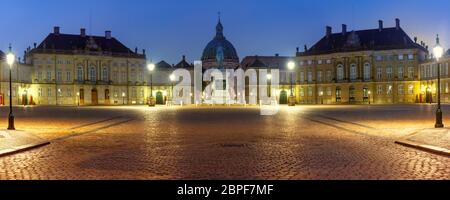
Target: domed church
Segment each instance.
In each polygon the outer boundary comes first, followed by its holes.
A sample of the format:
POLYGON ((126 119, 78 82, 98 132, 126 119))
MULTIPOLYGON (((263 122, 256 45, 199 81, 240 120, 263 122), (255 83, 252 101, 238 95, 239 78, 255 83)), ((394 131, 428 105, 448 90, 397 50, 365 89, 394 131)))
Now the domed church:
POLYGON ((203 68, 206 69, 212 68, 225 69, 231 69, 229 68, 236 69, 239 65, 239 58, 235 48, 234 47, 231 42, 226 39, 223 33, 223 27, 221 23, 220 16, 216 28, 216 35, 213 40, 209 42, 205 48, 201 59, 203 63, 203 68))

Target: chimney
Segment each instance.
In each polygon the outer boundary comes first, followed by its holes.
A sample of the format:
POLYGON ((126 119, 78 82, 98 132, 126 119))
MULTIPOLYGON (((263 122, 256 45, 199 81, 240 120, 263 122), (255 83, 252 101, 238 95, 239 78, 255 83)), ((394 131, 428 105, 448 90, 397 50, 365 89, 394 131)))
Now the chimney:
POLYGON ((37 46, 37 43, 36 42, 32 45, 34 45, 34 50, 37 46))
POLYGON ((377 21, 379 22, 379 32, 381 32, 383 28, 383 21, 381 20, 377 21))
POLYGON ((326 37, 329 38, 331 36, 332 32, 332 28, 330 26, 326 26, 326 37))
POLYGON ((144 49, 142 51, 144 56, 145 54, 146 56, 146 50, 144 49))
POLYGON ((112 37, 111 31, 105 31, 105 38, 107 39, 111 39, 112 37))
POLYGON ((400 28, 400 19, 397 18, 395 19, 396 23, 396 29, 399 30, 400 28))
POLYGON ((299 51, 299 47, 297 47, 296 50, 297 54, 299 51))
POLYGON ((80 36, 82 37, 86 37, 86 29, 85 28, 81 28, 80 31, 80 36))
POLYGON ((138 50, 137 46, 135 49, 135 53, 137 54, 138 50))
POLYGON ((279 57, 279 54, 277 53, 276 52, 275 57, 279 57))
POLYGON ((54 33, 55 35, 59 35, 60 33, 60 27, 59 26, 55 26, 54 29, 54 33))
POLYGON ((414 43, 417 43, 417 37, 414 37, 414 43))
POLYGON ((186 56, 184 54, 182 57, 183 62, 184 61, 186 60, 186 56))
POLYGON ((347 34, 347 25, 346 24, 342 24, 342 34, 345 35, 347 34))
POLYGON ((304 45, 304 52, 306 52, 308 50, 307 45, 304 45))

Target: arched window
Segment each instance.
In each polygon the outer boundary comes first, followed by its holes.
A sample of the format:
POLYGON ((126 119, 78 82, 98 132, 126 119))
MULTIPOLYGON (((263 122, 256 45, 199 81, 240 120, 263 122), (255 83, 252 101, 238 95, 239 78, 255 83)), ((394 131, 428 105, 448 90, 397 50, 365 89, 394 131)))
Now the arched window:
POLYGON ((90 81, 96 81, 96 71, 94 66, 91 66, 90 69, 90 81))
POLYGON ((108 71, 106 67, 104 67, 102 71, 102 80, 104 81, 108 81, 108 71))
POLYGON ((371 67, 370 63, 365 63, 364 66, 364 80, 370 80, 371 78, 371 67))
POLYGON ((344 79, 344 70, 342 65, 338 65, 337 68, 336 73, 337 71, 337 80, 340 81, 344 79))
POLYGON ((356 64, 351 64, 350 67, 350 79, 352 80, 356 80, 357 78, 357 69, 356 64))
POLYGON ((78 66, 77 69, 77 80, 79 81, 83 81, 84 80, 83 77, 83 67, 82 66, 78 66))

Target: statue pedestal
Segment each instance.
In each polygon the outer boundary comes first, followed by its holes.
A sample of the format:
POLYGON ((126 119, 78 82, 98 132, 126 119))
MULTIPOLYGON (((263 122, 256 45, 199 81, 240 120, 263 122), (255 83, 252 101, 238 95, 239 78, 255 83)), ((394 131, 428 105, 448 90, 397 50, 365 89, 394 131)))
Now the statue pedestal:
POLYGON ((156 104, 156 99, 153 97, 149 97, 148 102, 149 107, 154 107, 156 104))
POLYGON ((295 106, 296 105, 296 101, 295 96, 290 96, 288 99, 288 105, 291 106, 295 106))

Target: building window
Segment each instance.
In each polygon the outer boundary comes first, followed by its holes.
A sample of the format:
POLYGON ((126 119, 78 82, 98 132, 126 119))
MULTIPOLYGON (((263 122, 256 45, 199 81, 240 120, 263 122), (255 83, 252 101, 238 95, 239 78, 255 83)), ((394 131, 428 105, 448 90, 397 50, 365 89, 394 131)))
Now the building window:
POLYGON ((392 66, 391 68, 390 66, 386 68, 386 74, 388 79, 392 79, 392 66))
POLYGON ((50 97, 52 96, 52 89, 53 88, 49 87, 47 89, 47 96, 50 97))
POLYGON ((322 82, 322 71, 318 71, 317 78, 318 82, 322 82))
POLYGON ((300 82, 303 83, 305 79, 304 74, 304 72, 300 72, 300 82))
POLYGON ((371 78, 371 67, 370 63, 365 63, 364 66, 364 79, 366 80, 370 80, 371 78))
POLYGON ((141 71, 139 71, 139 80, 141 83, 144 79, 143 76, 143 72, 141 71))
POLYGON ((67 88, 67 97, 72 97, 72 90, 69 88, 67 88))
POLYGON ((397 70, 398 72, 397 71, 398 76, 398 80, 399 78, 400 80, 404 78, 403 69, 402 65, 401 67, 400 65, 397 70))
POLYGON ((399 95, 403 95, 404 92, 404 88, 402 84, 398 85, 398 93, 399 95))
POLYGON ((392 85, 388 85, 390 84, 386 85, 387 92, 385 93, 388 95, 392 95, 392 85))
POLYGON ((44 96, 42 94, 42 88, 38 88, 38 96, 40 97, 44 96))
POLYGON ((377 55, 376 57, 376 61, 382 61, 382 57, 383 58, 381 55, 377 55))
POLYGON ((327 93, 326 91, 327 96, 331 96, 332 95, 331 92, 331 87, 327 87, 327 93))
POLYGON ((92 66, 90 69, 90 81, 96 81, 96 72, 95 67, 92 66))
POLYGON ((310 84, 313 80, 312 73, 311 71, 308 71, 308 81, 310 84))
POLYGON ((312 87, 309 87, 308 90, 308 96, 311 96, 309 97, 313 96, 313 91, 312 87))
POLYGON ((38 74, 38 79, 37 77, 38 81, 42 81, 42 71, 39 71, 38 74))
POLYGON ((398 56, 398 60, 404 60, 404 55, 403 54, 399 54, 398 56))
POLYGON ((382 79, 382 69, 383 68, 379 67, 377 69, 377 79, 380 80, 382 79))
POLYGON ((356 64, 351 64, 350 67, 350 79, 352 80, 356 80, 357 78, 357 71, 356 64))
POLYGON ((331 64, 331 60, 329 59, 327 59, 326 63, 329 64, 331 64))
POLYGON ((127 72, 123 71, 121 73, 121 80, 122 82, 126 82, 127 80, 126 73, 127 72))
POLYGON ((327 81, 330 82, 332 81, 332 74, 331 70, 328 70, 327 73, 326 77, 327 75, 327 81))
POLYGON ((83 70, 81 66, 78 66, 77 71, 77 80, 79 81, 83 81, 84 80, 83 75, 83 70))
POLYGON ((412 79, 413 77, 414 79, 414 67, 408 67, 408 78, 412 79))
POLYGON ((413 85, 409 85, 408 88, 408 94, 412 95, 413 93, 414 95, 414 86, 413 85))
POLYGON ((337 80, 338 80, 340 81, 344 79, 344 70, 342 65, 338 65, 337 68, 337 80))
POLYGON ((318 65, 321 65, 323 61, 322 60, 318 60, 318 65))
POLYGON ((304 97, 304 89, 302 88, 300 88, 300 96, 303 97, 304 97))
POLYGON ((132 90, 132 98, 136 98, 137 96, 137 92, 135 87, 133 87, 132 90))
POLYGON ((445 82, 445 93, 449 93, 449 86, 448 82, 445 82))
POLYGON ((104 81, 108 81, 108 71, 106 67, 104 67, 102 71, 102 80, 104 81))
POLYGON ((51 75, 52 77, 52 75, 51 71, 47 71, 47 76, 46 77, 47 81, 51 81, 52 79, 51 75))
POLYGON ((118 78, 118 73, 119 72, 115 71, 113 73, 113 79, 112 77, 113 81, 119 81, 118 78))
POLYGON ((56 79, 57 77, 57 82, 61 82, 62 78, 62 73, 59 69, 57 72, 57 76, 56 79))
POLYGON ((413 60, 414 59, 414 55, 412 54, 408 54, 408 60, 413 60))
POLYGON ((71 76, 71 72, 69 71, 67 71, 66 74, 66 80, 67 82, 71 82, 72 80, 71 76))
POLYGON ((383 93, 383 86, 381 85, 377 85, 377 94, 380 95, 383 93))

